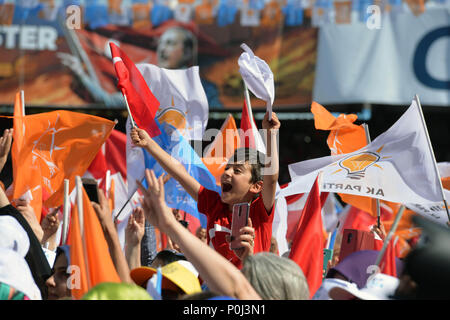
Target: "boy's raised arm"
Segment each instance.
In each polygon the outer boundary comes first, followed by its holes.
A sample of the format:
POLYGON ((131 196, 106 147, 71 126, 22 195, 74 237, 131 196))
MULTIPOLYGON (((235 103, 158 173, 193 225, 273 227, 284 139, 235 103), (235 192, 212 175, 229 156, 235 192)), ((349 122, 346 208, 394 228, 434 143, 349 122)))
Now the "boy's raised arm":
POLYGON ((277 138, 278 140, 278 133, 280 126, 280 122, 276 114, 272 111, 272 120, 268 121, 268 113, 266 113, 262 123, 262 126, 265 131, 267 148, 265 163, 265 166, 263 170, 263 186, 261 194, 264 205, 267 211, 270 212, 274 204, 275 200, 276 186, 278 181, 279 169, 279 160, 277 138))
POLYGON ((141 147, 148 151, 169 175, 179 182, 181 185, 196 202, 198 199, 198 194, 201 184, 191 176, 189 174, 181 163, 174 158, 161 148, 148 134, 145 130, 134 127, 130 133, 131 139, 136 146, 141 147))

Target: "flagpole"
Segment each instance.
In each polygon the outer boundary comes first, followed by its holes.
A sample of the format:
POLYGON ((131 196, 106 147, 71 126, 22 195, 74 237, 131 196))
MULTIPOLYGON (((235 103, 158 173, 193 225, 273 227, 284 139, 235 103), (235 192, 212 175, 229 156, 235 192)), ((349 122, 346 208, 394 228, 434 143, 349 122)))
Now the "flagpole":
POLYGON ((64 190, 63 211, 63 222, 62 233, 63 231, 62 238, 62 243, 64 246, 67 242, 68 231, 69 221, 69 211, 70 213, 69 206, 69 181, 68 179, 64 179, 64 190))
POLYGON ((389 232, 384 241, 383 246, 379 254, 375 263, 375 265, 379 267, 380 264, 386 250, 387 246, 396 230, 399 222, 400 221, 402 216, 405 209, 405 205, 401 205, 395 219, 389 232))
MULTIPOLYGON (((376 198, 376 204, 377 222, 377 226, 379 229, 381 224, 380 219, 381 214, 380 209, 380 200, 376 198)), ((367 144, 369 144, 371 143, 371 139, 368 127, 369 126, 365 123, 363 123, 364 131, 365 129, 366 140, 367 144)))
POLYGON ((434 152, 429 135, 422 108, 419 99, 418 95, 416 94, 414 98, 416 101, 418 106, 419 112, 424 130, 426 134, 427 141, 430 153, 433 160, 433 163, 436 174, 438 178, 441 193, 443 202, 445 207, 449 223, 447 224, 450 228, 450 214, 445 196, 443 187, 436 160, 434 152))
POLYGON ((91 281, 89 271, 89 263, 87 254, 87 250, 85 237, 84 230, 84 219, 83 196, 83 188, 82 181, 80 176, 76 176, 75 180, 76 184, 76 199, 78 210, 78 215, 80 227, 80 235, 82 243, 83 248, 83 254, 85 262, 86 270, 86 276, 88 284, 88 287, 90 290, 91 286, 91 281))
POLYGON ((126 95, 124 91, 125 90, 122 90, 122 94, 124 98, 126 105, 129 116, 131 121, 132 127, 136 127, 136 125, 131 112, 128 102, 126 95))
POLYGON ((25 105, 24 94, 24 90, 22 90, 20 91, 21 97, 21 102, 22 112, 22 116, 25 116, 25 105))

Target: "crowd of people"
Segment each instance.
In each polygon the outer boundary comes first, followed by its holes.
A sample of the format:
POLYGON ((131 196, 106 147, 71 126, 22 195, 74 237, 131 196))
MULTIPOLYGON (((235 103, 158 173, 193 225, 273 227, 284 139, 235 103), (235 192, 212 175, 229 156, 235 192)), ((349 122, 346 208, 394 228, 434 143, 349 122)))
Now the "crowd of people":
MULTIPOLYGON (((446 270, 450 259, 450 251, 446 243, 450 238, 450 230, 415 216, 415 224, 422 229, 421 238, 404 259, 397 259, 397 276, 368 272, 368 267, 375 264, 379 250, 359 250, 351 253, 342 260, 331 260, 319 289, 311 293, 307 278, 301 267, 286 254, 280 256, 272 234, 272 226, 276 201, 275 196, 278 177, 278 152, 276 136, 281 125, 275 112, 270 119, 267 113, 262 124, 268 136, 266 158, 254 149, 248 148, 238 149, 228 163, 221 178, 221 194, 206 189, 152 139, 145 130, 134 128, 130 135, 134 145, 146 149, 165 170, 172 177, 198 202, 198 211, 207 216, 207 228, 199 227, 194 234, 183 224, 178 211, 168 207, 165 201, 164 176, 157 178, 152 170, 146 170, 146 186, 137 181, 142 195, 140 207, 135 209, 129 218, 125 234, 125 248, 121 247, 116 226, 111 218, 110 205, 102 189, 98 189, 98 202, 92 204, 103 231, 114 266, 121 283, 100 283, 91 288, 82 298, 87 300, 214 299, 263 300, 364 300, 443 299, 450 298, 446 288, 450 283, 450 273, 446 270), (250 203, 250 212, 247 224, 239 230, 239 234, 231 237, 233 204, 250 203), (155 228, 168 237, 167 247, 152 255, 142 244, 155 228), (231 241, 240 243, 237 248, 231 250, 231 241)), ((53 239, 61 223, 55 210, 48 213, 38 222, 28 200, 8 200, 4 186, 0 190, 0 300, 67 300, 74 299, 69 283, 71 275, 71 245, 58 245, 53 239), (53 259, 48 259, 49 254, 53 254, 53 259)), ((4 164, 11 147, 12 130, 6 130, 0 141, 0 164, 4 164)))

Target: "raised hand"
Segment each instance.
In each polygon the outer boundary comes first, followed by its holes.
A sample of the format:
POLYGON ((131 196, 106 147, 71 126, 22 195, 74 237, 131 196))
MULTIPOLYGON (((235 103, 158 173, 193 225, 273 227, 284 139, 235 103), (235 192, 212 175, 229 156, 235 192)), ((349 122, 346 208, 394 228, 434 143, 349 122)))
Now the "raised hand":
POLYGON ((144 210, 141 208, 135 208, 132 215, 130 215, 127 226, 125 230, 125 240, 127 244, 132 246, 140 244, 145 232, 145 223, 144 210))
POLYGON ((41 222, 41 226, 43 231, 43 234, 42 243, 44 243, 56 233, 60 224, 60 220, 58 218, 58 212, 59 208, 55 208, 43 218, 41 222))
POLYGON ((113 224, 113 221, 111 215, 111 210, 109 204, 109 202, 104 193, 102 189, 98 188, 98 197, 99 203, 93 202, 91 202, 92 205, 102 226, 103 229, 111 224, 113 224))
POLYGON ((7 160, 8 155, 10 151, 12 143, 13 131, 13 129, 5 129, 1 138, 0 136, 0 171, 2 170, 7 160))
POLYGON ((130 136, 134 145, 140 147, 146 147, 151 139, 147 132, 145 130, 135 127, 134 127, 131 129, 130 136))
POLYGON ((281 124, 275 112, 272 112, 272 118, 269 122, 268 118, 269 116, 267 112, 266 113, 262 122, 262 128, 268 130, 277 130, 280 128, 281 124))
POLYGON ((175 218, 171 210, 167 206, 165 202, 164 193, 164 182, 162 176, 157 179, 153 171, 146 169, 145 173, 148 186, 147 190, 137 179, 137 183, 144 197, 141 201, 144 211, 146 220, 151 224, 161 230, 165 230, 168 224, 174 221, 178 223, 175 218))

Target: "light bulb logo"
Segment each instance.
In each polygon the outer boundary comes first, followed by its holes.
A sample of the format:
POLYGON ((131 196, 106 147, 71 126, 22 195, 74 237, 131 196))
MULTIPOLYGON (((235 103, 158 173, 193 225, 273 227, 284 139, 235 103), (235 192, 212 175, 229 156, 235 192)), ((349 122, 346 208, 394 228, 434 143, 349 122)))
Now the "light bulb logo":
POLYGON ((380 158, 378 154, 370 152, 364 152, 359 154, 348 157, 344 159, 339 162, 339 166, 347 170, 347 177, 353 179, 357 180, 363 178, 365 174, 365 170, 369 167, 375 164, 380 158))

